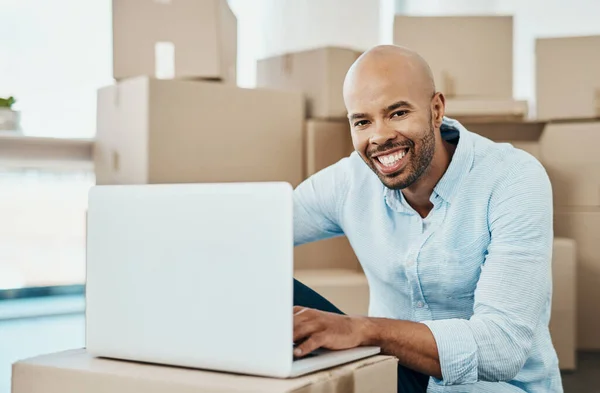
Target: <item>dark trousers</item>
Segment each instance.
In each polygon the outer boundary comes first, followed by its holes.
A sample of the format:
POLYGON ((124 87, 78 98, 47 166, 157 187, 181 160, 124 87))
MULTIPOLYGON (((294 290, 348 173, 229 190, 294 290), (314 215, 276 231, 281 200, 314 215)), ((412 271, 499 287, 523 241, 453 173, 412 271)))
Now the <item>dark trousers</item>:
MULTIPOLYGON (((326 299, 299 281, 294 279, 294 305, 312 308, 333 313, 343 314, 339 309, 326 299)), ((429 377, 425 375, 406 368, 398 364, 398 393, 417 393, 426 392, 428 384, 429 377)))

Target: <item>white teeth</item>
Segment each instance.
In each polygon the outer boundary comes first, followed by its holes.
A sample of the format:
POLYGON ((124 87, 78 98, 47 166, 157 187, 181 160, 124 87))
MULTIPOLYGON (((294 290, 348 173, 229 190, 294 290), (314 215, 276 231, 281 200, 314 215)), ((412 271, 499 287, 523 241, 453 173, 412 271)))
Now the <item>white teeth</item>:
POLYGON ((388 155, 380 156, 377 157, 382 164, 386 166, 392 166, 396 164, 399 160, 403 158, 406 153, 406 150, 401 150, 401 151, 393 153, 388 155))

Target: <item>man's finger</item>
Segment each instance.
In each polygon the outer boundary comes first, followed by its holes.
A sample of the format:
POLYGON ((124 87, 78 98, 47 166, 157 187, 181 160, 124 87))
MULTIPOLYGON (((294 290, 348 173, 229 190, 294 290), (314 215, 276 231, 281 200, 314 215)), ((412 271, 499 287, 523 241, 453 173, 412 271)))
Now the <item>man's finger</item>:
POLYGON ((302 314, 308 310, 309 309, 304 307, 298 306, 294 306, 293 310, 293 314, 296 315, 302 314))
POLYGON ((301 323, 294 323, 293 338, 294 342, 296 342, 312 335, 316 333, 320 330, 319 328, 319 324, 314 321, 309 321, 301 323))
POLYGON ((306 309, 306 308, 299 311, 294 315, 293 320, 293 336, 294 342, 305 338, 319 331, 321 326, 320 321, 318 317, 318 313, 315 313, 314 310, 306 309))
POLYGON ((306 308, 300 310, 293 315, 293 320, 294 326, 311 321, 318 320, 320 315, 320 312, 312 309, 306 308))
POLYGON ((293 306, 293 314, 297 314, 298 313, 307 311, 312 310, 310 307, 299 306, 295 305, 297 306, 293 306))
POLYGON ((323 341, 321 334, 314 334, 306 340, 297 346, 294 351, 294 356, 301 357, 308 354, 313 351, 321 347, 323 341))

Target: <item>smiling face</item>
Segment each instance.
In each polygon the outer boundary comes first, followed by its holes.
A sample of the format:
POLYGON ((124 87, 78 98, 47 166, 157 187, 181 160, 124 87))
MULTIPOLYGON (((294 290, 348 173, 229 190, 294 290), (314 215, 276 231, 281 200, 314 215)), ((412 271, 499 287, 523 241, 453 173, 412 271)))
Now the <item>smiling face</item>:
POLYGON ((358 60, 349 72, 344 87, 344 96, 348 112, 354 147, 365 162, 377 175, 384 185, 391 189, 403 189, 411 186, 427 175, 438 146, 441 142, 438 129, 441 124, 440 105, 443 109, 443 96, 436 94, 428 68, 421 59, 410 56, 396 48, 391 48, 392 53, 368 53, 358 60))
MULTIPOLYGON (((386 187, 393 189, 403 189, 412 185, 427 172, 435 153, 435 131, 428 111, 424 114, 420 114, 411 106, 403 104, 403 107, 390 111, 377 120, 373 121, 366 118, 357 119, 352 121, 352 137, 354 146, 365 162, 377 175, 386 187), (372 129, 379 127, 375 122, 384 123, 379 130, 372 129)), ((393 108, 396 104, 388 106, 393 108)))

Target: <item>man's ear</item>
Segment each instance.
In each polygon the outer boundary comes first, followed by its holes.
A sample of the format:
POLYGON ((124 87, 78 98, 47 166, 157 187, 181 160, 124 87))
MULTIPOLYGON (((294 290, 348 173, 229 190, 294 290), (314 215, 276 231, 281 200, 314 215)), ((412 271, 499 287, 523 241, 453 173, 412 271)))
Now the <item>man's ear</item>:
POLYGON ((432 121, 435 128, 440 128, 445 114, 445 98, 442 92, 438 92, 434 94, 431 102, 432 108, 432 121))

